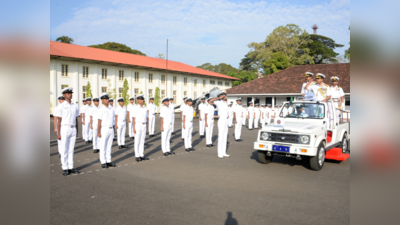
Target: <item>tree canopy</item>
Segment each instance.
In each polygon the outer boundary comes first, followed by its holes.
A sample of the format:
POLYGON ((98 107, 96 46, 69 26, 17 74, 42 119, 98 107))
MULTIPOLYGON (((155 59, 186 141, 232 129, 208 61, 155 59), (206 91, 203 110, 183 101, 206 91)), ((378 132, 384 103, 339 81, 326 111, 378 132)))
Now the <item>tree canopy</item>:
POLYGON ((132 49, 124 44, 113 42, 107 42, 103 44, 94 45, 90 45, 87 47, 92 47, 97 48, 109 50, 120 52, 128 53, 145 56, 147 55, 138 50, 134 49, 132 49))
POLYGON ((59 42, 66 43, 70 44, 74 42, 75 41, 71 38, 67 36, 61 36, 57 38, 56 41, 59 42))
MULTIPOLYGON (((349 60, 350 60, 350 47, 346 50, 345 51, 345 58, 349 60)), ((350 31, 350 27, 349 25, 349 29, 350 31)), ((350 42, 349 43, 350 45, 350 42)))
POLYGON ((305 48, 309 49, 309 55, 313 58, 314 64, 333 63, 337 63, 336 57, 340 54, 334 51, 335 48, 339 47, 343 47, 345 45, 335 43, 335 41, 330 38, 320 35, 315 35, 313 34, 308 37, 313 41, 309 42, 300 46, 300 55, 302 54, 302 50, 305 48))
POLYGON ((199 68, 214 72, 227 75, 230 72, 238 72, 238 69, 228 64, 222 63, 221 63, 217 65, 213 65, 210 63, 206 63, 200 66, 197 66, 197 68, 199 68))

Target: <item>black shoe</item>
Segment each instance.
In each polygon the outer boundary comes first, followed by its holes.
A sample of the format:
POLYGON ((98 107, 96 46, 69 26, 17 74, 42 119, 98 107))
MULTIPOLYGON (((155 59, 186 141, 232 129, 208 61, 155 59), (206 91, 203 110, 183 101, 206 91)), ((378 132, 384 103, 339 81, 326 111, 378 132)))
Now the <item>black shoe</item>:
POLYGON ((142 161, 140 157, 136 157, 136 161, 138 162, 142 161))
POLYGON ((181 139, 184 140, 184 138, 181 139))
POLYGON ((195 151, 195 149, 194 148, 190 148, 191 151, 195 151))
POLYGON ((118 149, 122 149, 122 148, 121 144, 118 148, 118 149))
POLYGON ((170 143, 172 143, 172 140, 170 140, 170 143))
POLYGON ((93 153, 97 153, 97 150, 95 149, 94 148, 93 153))
POLYGON ((122 145, 122 148, 128 148, 128 146, 126 145, 122 145))
POLYGON ((143 160, 149 160, 149 158, 145 157, 140 157, 142 161, 143 160))
POLYGON ((191 150, 188 148, 186 149, 184 150, 188 152, 191 150))
POLYGON ((173 135, 176 133, 174 132, 170 133, 173 135))
POLYGON ((63 170, 63 175, 66 176, 70 174, 69 171, 70 170, 63 170))
POLYGON ((167 152, 162 154, 165 156, 168 156, 169 154, 167 152))
POLYGON ((211 147, 214 147, 216 145, 211 144, 211 147))
POLYGON ((129 138, 133 140, 134 138, 135 137, 131 137, 129 138))
POLYGON ((241 142, 244 140, 240 139, 238 140, 241 142))
POLYGON ((61 157, 60 153, 59 155, 59 159, 61 157))
POLYGON ((80 172, 80 171, 73 169, 69 170, 70 173, 75 174, 79 174, 80 172))
POLYGON ((235 139, 236 142, 240 142, 240 139, 235 139))
POLYGON ((226 143, 229 144, 229 142, 226 143))
POLYGON ((108 168, 108 165, 106 164, 102 164, 102 168, 108 168))
POLYGON ((113 138, 113 141, 117 141, 117 139, 115 138, 113 138))
POLYGON ((92 140, 88 142, 92 143, 91 144, 93 143, 92 140))
POLYGON ((116 164, 115 164, 111 162, 106 164, 108 167, 116 167, 116 164))
POLYGON ((86 144, 89 144, 89 141, 85 141, 86 144))
POLYGON ((211 146, 212 145, 207 145, 205 146, 210 148, 211 146))
POLYGON ((144 146, 148 146, 148 144, 146 143, 144 143, 144 146))
POLYGON ((172 155, 176 155, 175 154, 174 152, 168 152, 168 154, 172 155))

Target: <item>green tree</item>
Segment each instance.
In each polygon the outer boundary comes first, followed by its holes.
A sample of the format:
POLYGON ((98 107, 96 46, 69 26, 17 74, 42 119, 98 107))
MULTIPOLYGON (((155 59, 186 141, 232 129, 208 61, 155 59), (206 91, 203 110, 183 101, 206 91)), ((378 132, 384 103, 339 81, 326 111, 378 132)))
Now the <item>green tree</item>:
POLYGON ((108 87, 108 88, 107 92, 109 93, 109 97, 114 99, 115 100, 117 95, 116 92, 116 88, 111 88, 112 85, 110 79, 107 79, 108 87))
POLYGON ((302 55, 303 53, 302 49, 305 48, 309 49, 309 55, 313 57, 314 64, 335 63, 337 63, 336 58, 339 54, 334 51, 335 48, 339 47, 343 47, 345 45, 334 43, 336 42, 332 39, 321 35, 316 35, 312 34, 309 39, 313 41, 309 42, 300 46, 299 55, 302 55))
MULTIPOLYGON (((350 47, 346 50, 345 51, 345 58, 349 60, 350 60, 350 47)), ((349 29, 350 31, 350 27, 349 25, 349 29)), ((349 43, 350 45, 350 42, 349 43)))
POLYGON ((227 75, 230 72, 238 73, 236 72, 240 71, 236 68, 228 64, 222 63, 221 63, 217 65, 213 65, 209 63, 206 63, 200 66, 197 66, 197 68, 199 68, 210 71, 218 73, 227 75))
POLYGON ((160 105, 161 98, 160 95, 160 91, 159 87, 156 87, 155 91, 154 102, 155 105, 158 106, 160 105))
POLYGON ((162 59, 166 59, 165 58, 164 54, 158 54, 159 55, 155 57, 157 58, 162 59))
POLYGON ((130 100, 129 102, 130 95, 128 93, 129 89, 129 85, 127 79, 125 78, 123 85, 122 97, 124 98, 124 104, 125 106, 129 104, 130 100))
POLYGON ((237 73, 231 72, 228 74, 226 75, 231 76, 240 79, 239 81, 237 80, 236 80, 232 82, 232 86, 236 86, 250 81, 258 78, 257 73, 259 72, 255 70, 251 71, 239 70, 241 71, 235 72, 237 73))
POLYGON ((59 42, 66 43, 70 44, 74 42, 75 41, 71 38, 67 36, 61 36, 57 38, 56 41, 59 42))
POLYGON ((113 42, 107 42, 103 44, 93 45, 89 45, 88 47, 98 48, 103 49, 115 51, 120 52, 128 53, 145 56, 147 55, 138 50, 134 49, 132 49, 124 44, 113 42))
POLYGON ((92 97, 91 98, 93 97, 92 93, 91 86, 90 82, 88 80, 86 88, 86 94, 87 92, 86 96, 88 97, 92 97))
POLYGON ((289 60, 283 52, 279 51, 280 52, 275 52, 271 54, 269 59, 263 62, 264 71, 266 75, 277 72, 284 69, 291 67, 289 60))
POLYGON ((300 29, 298 25, 293 24, 289 24, 285 26, 280 26, 274 29, 271 34, 269 34, 264 42, 258 43, 254 42, 249 44, 250 51, 247 56, 251 61, 250 65, 257 69, 259 68, 265 71, 269 71, 273 70, 273 66, 278 58, 282 58, 279 60, 289 61, 286 68, 296 65, 310 64, 314 64, 313 58, 310 54, 310 50, 306 47, 302 48, 300 54, 300 46, 305 45, 312 42, 307 31, 300 29), (273 54, 281 51, 285 57, 281 57, 281 54, 273 54))

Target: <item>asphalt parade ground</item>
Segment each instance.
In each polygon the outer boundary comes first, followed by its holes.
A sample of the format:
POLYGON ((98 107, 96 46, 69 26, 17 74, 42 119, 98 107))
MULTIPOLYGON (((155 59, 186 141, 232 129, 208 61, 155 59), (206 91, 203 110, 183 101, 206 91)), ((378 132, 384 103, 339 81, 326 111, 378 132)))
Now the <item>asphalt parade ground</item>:
POLYGON ((300 160, 276 156, 271 163, 266 165, 258 162, 257 153, 253 148, 253 144, 257 137, 258 130, 249 130, 243 126, 242 133, 243 142, 236 142, 233 137, 234 128, 229 128, 228 149, 229 158, 219 159, 217 155, 218 130, 216 121, 213 132, 213 148, 206 148, 205 138, 199 138, 199 126, 198 119, 194 118, 193 139, 194 152, 185 152, 181 134, 181 128, 178 114, 176 114, 175 133, 172 137, 171 149, 176 155, 164 157, 161 150, 160 116, 156 116, 155 137, 150 138, 146 137, 145 157, 150 157, 149 161, 136 162, 134 154, 134 142, 126 135, 127 149, 118 149, 117 141, 113 141, 112 154, 112 161, 118 165, 114 168, 102 169, 98 154, 93 153, 93 146, 82 141, 81 124, 75 146, 74 165, 82 174, 63 176, 58 154, 56 137, 53 126, 53 118, 50 118, 50 161, 49 165, 50 179, 50 224, 164 224, 211 224, 350 224, 350 159, 344 162, 327 161, 321 171, 312 171, 300 160))

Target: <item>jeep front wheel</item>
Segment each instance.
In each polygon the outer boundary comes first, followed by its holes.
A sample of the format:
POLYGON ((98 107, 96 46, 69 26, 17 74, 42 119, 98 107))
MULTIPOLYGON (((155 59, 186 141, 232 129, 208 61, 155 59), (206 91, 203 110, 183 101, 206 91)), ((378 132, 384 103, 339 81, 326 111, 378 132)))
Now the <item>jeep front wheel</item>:
POLYGON ((272 156, 267 156, 265 151, 258 151, 258 158, 261 163, 266 164, 270 163, 272 160, 272 156))
POLYGON ((312 157, 309 159, 310 167, 313 170, 317 171, 321 170, 324 164, 325 156, 325 148, 323 142, 321 142, 318 147, 317 153, 316 156, 312 157))

